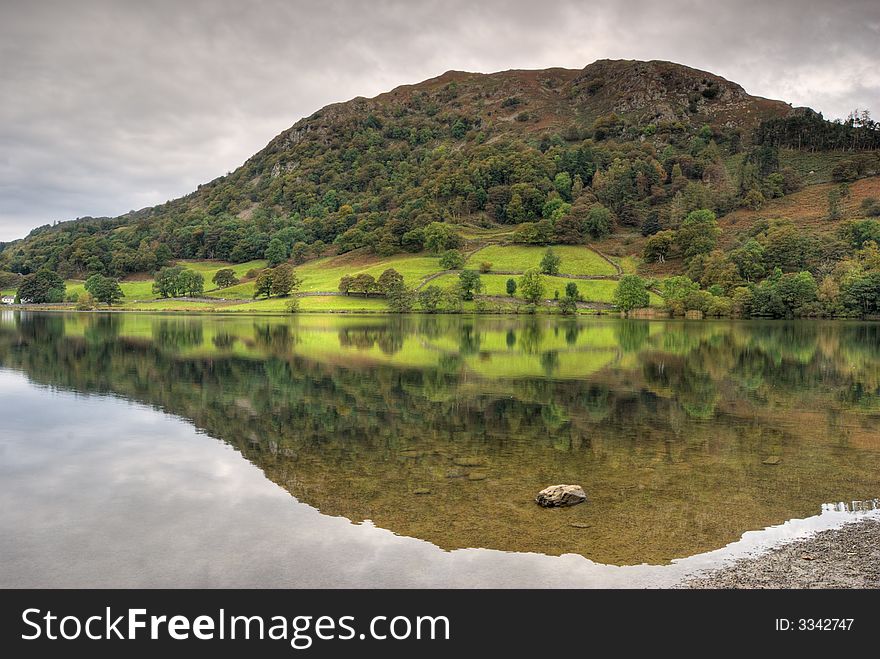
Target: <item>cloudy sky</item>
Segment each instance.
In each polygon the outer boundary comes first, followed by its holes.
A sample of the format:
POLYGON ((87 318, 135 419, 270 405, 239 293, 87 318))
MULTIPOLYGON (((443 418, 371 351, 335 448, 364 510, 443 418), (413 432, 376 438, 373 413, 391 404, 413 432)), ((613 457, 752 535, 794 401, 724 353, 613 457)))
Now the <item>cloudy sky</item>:
POLYGON ((234 169, 283 129, 328 103, 375 94, 453 69, 486 72, 515 68, 582 67, 599 58, 666 59, 708 70, 740 83, 751 93, 813 107, 831 118, 845 116, 853 107, 870 108, 880 115, 880 4, 875 0, 741 0, 702 2, 696 0, 560 1, 430 0, 141 0, 134 2, 99 0, 0 0, 0 241, 21 237, 34 226, 85 215, 114 215, 186 194, 200 184, 234 169))

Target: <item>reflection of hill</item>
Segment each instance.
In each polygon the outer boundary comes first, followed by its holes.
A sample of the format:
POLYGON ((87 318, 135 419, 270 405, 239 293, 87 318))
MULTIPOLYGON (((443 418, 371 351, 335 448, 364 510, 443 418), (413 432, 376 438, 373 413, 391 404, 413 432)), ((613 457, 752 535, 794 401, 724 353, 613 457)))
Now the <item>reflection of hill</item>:
POLYGON ((880 489, 875 463, 880 451, 880 327, 863 324, 777 324, 593 322, 579 325, 550 319, 428 318, 189 319, 142 316, 96 316, 0 315, 0 365, 24 370, 33 380, 86 392, 108 392, 153 405, 191 420, 196 426, 229 443, 291 493, 325 513, 362 520, 448 548, 480 547, 554 554, 572 552, 610 563, 658 562, 719 547, 749 530, 816 513, 821 502, 874 497, 880 489), (531 502, 536 491, 554 482, 581 482, 590 503, 567 510, 542 510, 531 502), (778 466, 761 464, 770 455, 782 457, 778 466))

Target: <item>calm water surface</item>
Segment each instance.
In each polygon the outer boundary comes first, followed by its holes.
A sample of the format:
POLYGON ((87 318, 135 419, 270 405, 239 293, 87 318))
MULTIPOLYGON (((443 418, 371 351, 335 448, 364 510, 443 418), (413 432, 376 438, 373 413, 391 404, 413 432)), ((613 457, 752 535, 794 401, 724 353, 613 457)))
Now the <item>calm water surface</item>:
POLYGON ((507 317, 230 317, 130 314, 42 314, 2 311, 0 320, 0 586, 663 586, 735 556, 869 513, 880 493, 880 325, 867 323, 634 321, 507 317), (532 503, 537 490, 554 483, 581 483, 590 501, 570 509, 544 510, 532 503))

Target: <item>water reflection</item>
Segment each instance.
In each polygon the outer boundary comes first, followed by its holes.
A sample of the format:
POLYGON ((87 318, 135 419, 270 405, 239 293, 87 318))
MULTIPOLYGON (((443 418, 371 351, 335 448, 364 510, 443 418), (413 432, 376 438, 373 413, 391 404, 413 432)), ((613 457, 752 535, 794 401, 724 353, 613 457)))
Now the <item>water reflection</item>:
POLYGON ((32 381, 85 393, 109 393, 181 416, 202 431, 229 444, 284 489, 320 511, 428 541, 444 549, 484 548, 555 555, 573 552, 605 564, 663 563, 723 547, 748 531, 819 513, 823 502, 865 500, 880 491, 877 461, 880 445, 880 326, 868 323, 758 322, 667 322, 484 317, 199 317, 117 314, 52 315, 3 312, 0 316, 0 366, 24 372, 32 381), (543 510, 533 504, 534 494, 550 483, 582 483, 589 503, 567 510, 543 510))

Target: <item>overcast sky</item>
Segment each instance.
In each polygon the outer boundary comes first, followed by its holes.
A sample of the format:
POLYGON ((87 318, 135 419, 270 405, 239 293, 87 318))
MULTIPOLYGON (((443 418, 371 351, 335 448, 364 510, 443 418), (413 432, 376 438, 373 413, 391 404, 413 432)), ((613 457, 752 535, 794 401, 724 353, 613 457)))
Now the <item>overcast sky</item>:
POLYGON ((115 215, 177 197, 236 167, 284 129, 328 103, 381 93, 398 85, 421 81, 451 69, 486 72, 515 68, 582 67, 599 58, 665 59, 708 70, 742 84, 748 92, 815 108, 830 118, 845 116, 853 107, 870 108, 880 115, 880 3, 876 0, 798 0, 703 2, 697 0, 559 1, 455 1, 141 0, 134 2, 90 0, 0 0, 0 241, 24 236, 33 226, 86 215, 115 215))

